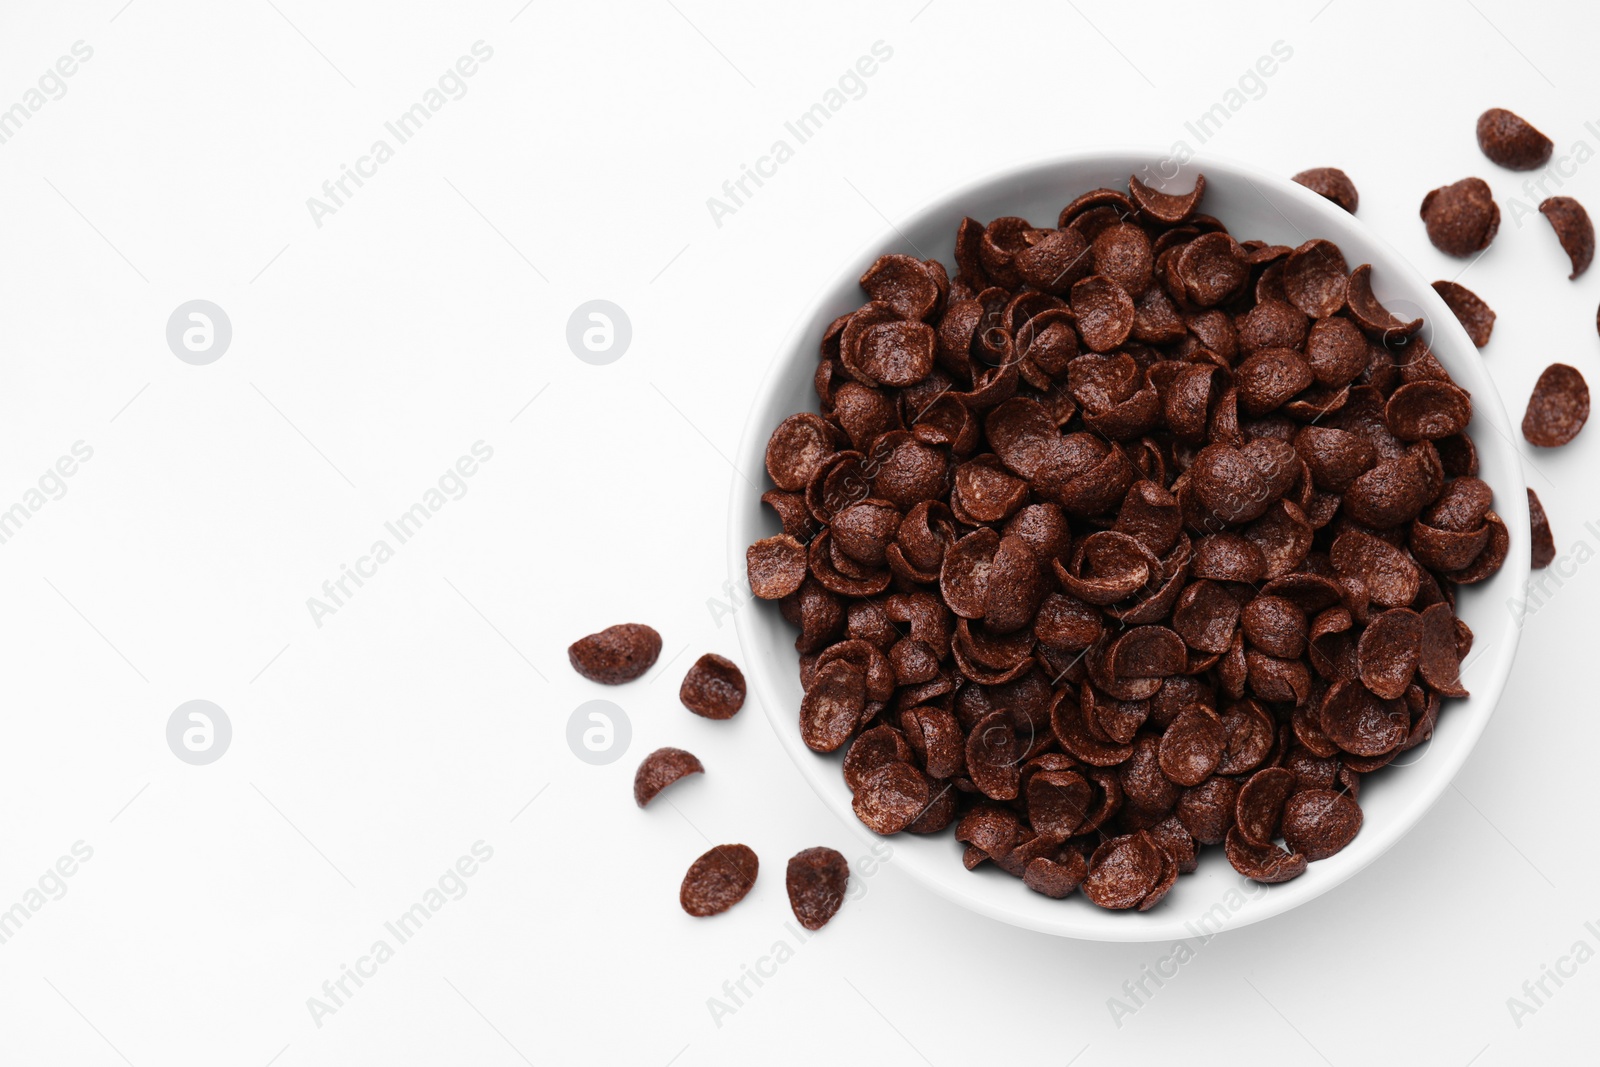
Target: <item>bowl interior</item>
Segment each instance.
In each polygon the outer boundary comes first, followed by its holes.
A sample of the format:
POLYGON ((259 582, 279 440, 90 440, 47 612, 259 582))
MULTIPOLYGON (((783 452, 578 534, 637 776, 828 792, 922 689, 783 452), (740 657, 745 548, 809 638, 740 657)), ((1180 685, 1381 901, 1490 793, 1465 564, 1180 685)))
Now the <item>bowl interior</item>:
MULTIPOLYGON (((1519 633, 1508 604, 1528 578, 1528 518, 1521 472, 1504 408, 1467 335, 1432 288, 1398 253, 1343 210, 1298 185, 1226 160, 1203 158, 1189 163, 1165 188, 1178 193, 1192 187, 1195 172, 1204 172, 1208 186, 1200 210, 1220 218, 1235 236, 1294 246, 1317 236, 1337 243, 1352 267, 1371 262, 1374 294, 1403 318, 1426 317, 1434 354, 1475 401, 1471 432, 1480 457, 1481 477, 1494 489, 1495 507, 1510 529, 1513 548, 1504 568, 1491 580, 1461 591, 1457 610, 1476 635, 1461 676, 1472 697, 1446 701, 1433 739, 1362 783, 1363 830, 1349 846, 1289 883, 1268 887, 1250 883, 1231 868, 1218 846, 1204 849, 1198 872, 1182 877, 1162 904, 1147 913, 1107 912, 1075 894, 1064 901, 1045 898, 988 864, 971 873, 961 865, 962 848, 948 831, 929 836, 902 834, 893 837, 894 863, 946 898, 1005 922, 1058 935, 1109 941, 1163 940, 1258 921, 1320 895, 1371 862, 1405 833, 1446 788, 1484 728, 1507 678, 1519 633)), ((1129 174, 1160 174, 1160 152, 1121 150, 1063 156, 984 179, 939 198, 865 247, 819 292, 785 340, 754 403, 736 461, 750 481, 735 475, 731 502, 729 556, 733 586, 748 591, 743 552, 751 542, 781 531, 776 517, 758 499, 769 484, 764 467, 765 444, 773 428, 792 412, 819 410, 811 380, 824 327, 865 300, 856 280, 879 255, 896 251, 953 264, 954 233, 964 214, 983 221, 1010 214, 1052 227, 1062 206, 1084 191, 1103 186, 1125 189, 1129 174)), ((802 697, 793 630, 773 605, 752 600, 735 616, 748 672, 774 728, 803 774, 829 807, 866 839, 876 839, 854 816, 840 767, 843 752, 824 757, 806 748, 799 736, 797 711, 802 697)))

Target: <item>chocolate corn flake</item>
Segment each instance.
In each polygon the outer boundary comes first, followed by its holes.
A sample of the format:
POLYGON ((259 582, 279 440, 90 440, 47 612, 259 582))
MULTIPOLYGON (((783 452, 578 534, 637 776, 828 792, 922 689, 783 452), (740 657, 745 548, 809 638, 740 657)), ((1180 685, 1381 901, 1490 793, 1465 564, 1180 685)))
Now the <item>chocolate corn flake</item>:
POLYGON ((1572 269, 1569 279, 1575 279, 1587 270, 1594 257, 1595 245, 1594 227, 1585 209, 1577 200, 1562 195, 1545 199, 1538 208, 1550 223, 1564 251, 1568 254, 1572 269))
POLYGON ((1292 180, 1308 188, 1339 206, 1349 213, 1354 214, 1358 208, 1359 196, 1355 185, 1343 170, 1332 167, 1322 167, 1305 170, 1295 175, 1292 180))
POLYGON ((1482 113, 1477 121, 1476 134, 1478 143, 1485 156, 1500 166, 1515 170, 1533 170, 1543 166, 1549 161, 1553 151, 1553 142, 1519 115, 1503 108, 1491 108, 1482 113))
POLYGON ((1464 257, 1481 251, 1489 245, 1498 230, 1500 213, 1489 186, 1481 178, 1469 177, 1430 192, 1423 200, 1421 212, 1430 241, 1441 251, 1453 256, 1464 257))
POLYGON ((680 687, 679 697, 684 706, 696 714, 709 719, 727 719, 733 717, 743 706, 747 691, 745 679, 739 667, 730 660, 714 653, 707 653, 699 658, 688 671, 680 687))
POLYGON ((747 895, 757 880, 759 863, 756 853, 747 846, 740 844, 727 844, 714 847, 695 860, 684 877, 680 890, 680 903, 684 911, 694 917, 706 917, 724 912, 735 905, 747 895))
MULTIPOLYGON (((952 270, 907 255, 884 255, 862 276, 863 302, 824 331, 816 379, 818 410, 784 419, 768 444, 769 504, 783 529, 749 549, 750 587, 798 630, 801 738, 818 753, 838 752, 857 818, 878 834, 954 832, 968 869, 989 864, 1041 894, 1121 910, 1151 909, 1217 845, 1242 876, 1269 883, 1293 878, 1355 836, 1361 781, 1429 737, 1446 701, 1467 694, 1459 673, 1472 636, 1454 613, 1455 590, 1496 574, 1513 548, 1471 441, 1472 397, 1452 382, 1428 335, 1377 299, 1370 264, 1350 266, 1336 244, 1312 236, 1293 248, 1237 238, 1201 209, 1205 183, 1179 194, 1133 181, 1123 189, 1089 190, 1043 227, 1019 217, 961 222, 952 270)), ((1498 212, 1472 180, 1433 193, 1423 213, 1440 247, 1475 250, 1491 239, 1498 212)), ((1561 370, 1530 404, 1529 438, 1570 438, 1587 414, 1587 395, 1561 370)), ((1465 289, 1437 287, 1480 344, 1494 315, 1465 289)), ((1299 179, 1353 212, 1357 197, 1344 174, 1320 170, 1299 179)), ((820 858, 802 867, 809 886, 834 866, 820 858)))
POLYGON ((1589 415, 1589 390, 1581 372, 1568 364, 1554 363, 1542 372, 1532 392, 1522 424, 1523 435, 1531 443, 1540 447, 1557 447, 1571 441, 1583 427, 1589 415))
POLYGON ((837 913, 843 902, 848 883, 849 869, 845 857, 835 849, 824 847, 814 847, 801 851, 788 861, 785 882, 791 908, 800 924, 808 930, 819 930, 837 913))
POLYGON ((644 624, 628 623, 613 626, 585 637, 568 647, 569 662, 579 674, 593 681, 610 685, 622 684, 642 676, 656 661, 662 648, 661 636, 652 628, 644 624))
POLYGON ((1556 547, 1547 514, 1534 490, 1530 488, 1527 491, 1530 514, 1532 553, 1532 565, 1536 570, 1546 567, 1555 559, 1556 547))
POLYGON ((653 752, 642 761, 636 772, 633 789, 636 804, 643 809, 664 789, 686 775, 696 773, 704 773, 704 767, 699 759, 685 750, 672 747, 663 747, 653 752))
POLYGON ((1350 795, 1327 789, 1313 788, 1299 791, 1288 798, 1282 814, 1282 835, 1289 848, 1311 862, 1339 853, 1359 832, 1363 819, 1361 808, 1350 795))
POLYGON ((1495 313, 1477 294, 1456 282, 1440 280, 1433 283, 1433 287, 1465 329, 1476 347, 1483 348, 1488 344, 1496 318, 1495 313))

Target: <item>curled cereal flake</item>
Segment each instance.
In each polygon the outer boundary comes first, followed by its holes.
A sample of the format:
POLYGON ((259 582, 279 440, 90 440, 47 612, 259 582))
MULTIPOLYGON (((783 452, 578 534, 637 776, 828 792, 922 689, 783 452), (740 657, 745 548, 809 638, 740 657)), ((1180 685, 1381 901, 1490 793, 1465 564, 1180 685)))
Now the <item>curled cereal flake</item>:
POLYGON ((1092 247, 1095 274, 1109 278, 1124 289, 1130 298, 1138 299, 1152 283, 1153 261, 1149 238, 1140 227, 1127 223, 1118 223, 1103 230, 1094 239, 1092 247))
POLYGON ((835 453, 836 438, 834 429, 818 415, 803 413, 790 416, 781 423, 769 440, 766 452, 766 468, 774 484, 786 491, 804 490, 812 478, 835 453))
POLYGON ((1431 526, 1450 531, 1468 531, 1480 528, 1491 508, 1493 499, 1491 487, 1476 477, 1455 478, 1447 484, 1436 499, 1421 516, 1421 520, 1431 526))
POLYGON ((1195 786, 1204 781, 1219 765, 1224 751, 1225 733, 1222 721, 1214 712, 1203 708, 1193 708, 1180 714, 1164 732, 1160 742, 1158 758, 1161 769, 1168 779, 1181 786, 1195 786))
POLYGON ((1336 572, 1342 576, 1352 576, 1361 579, 1369 597, 1381 606, 1397 608, 1409 605, 1415 600, 1421 584, 1421 572, 1404 550, 1356 528, 1349 528, 1336 539, 1330 551, 1330 559, 1336 572))
POLYGON ((902 319, 921 322, 932 313, 939 297, 939 289, 928 265, 910 256, 892 254, 881 256, 861 278, 859 282, 872 301, 887 305, 902 319))
POLYGON ((1400 607, 1374 615, 1361 635, 1358 645, 1358 670, 1363 684, 1378 698, 1395 701, 1403 696, 1413 677, 1419 657, 1422 634, 1422 620, 1416 613, 1400 607))
POLYGON ((1065 838, 1077 832, 1087 819, 1093 799, 1093 788, 1086 779, 1073 770, 1041 770, 1028 778, 1026 789, 1027 812, 1030 824, 1039 832, 1065 838))
POLYGON ((1469 585, 1482 581, 1498 572, 1509 553, 1509 532, 1501 518, 1492 511, 1485 514, 1485 523, 1488 529, 1487 544, 1470 565, 1448 575, 1449 579, 1457 585, 1469 585))
POLYGON ((1204 234, 1185 245, 1176 258, 1173 270, 1186 299, 1196 307, 1207 308, 1221 303, 1240 289, 1249 278, 1249 270, 1244 261, 1244 252, 1227 233, 1215 232, 1204 234))
POLYGON ((943 780, 966 774, 965 757, 966 739, 953 712, 935 705, 909 709, 902 714, 901 720, 906 732, 906 738, 918 762, 930 777, 943 780))
POLYGON ((1494 311, 1474 292, 1455 282, 1441 280, 1433 283, 1433 287, 1465 329, 1476 348, 1483 348, 1488 344, 1496 318, 1494 311))
POLYGON ((1002 537, 989 567, 984 618, 988 627, 998 633, 1009 633, 1029 625, 1049 588, 1034 552, 1019 537, 1009 535, 1002 537))
POLYGON ((891 835, 907 828, 922 814, 930 801, 931 794, 928 777, 907 762, 891 762, 877 768, 865 776, 854 796, 853 810, 863 824, 880 835, 891 835))
POLYGON ((814 847, 801 851, 789 860, 786 869, 786 887, 792 911, 802 926, 809 930, 819 930, 837 913, 843 902, 848 883, 849 869, 845 857, 835 849, 824 847, 814 847))
POLYGON ((1535 492, 1530 487, 1527 491, 1529 505, 1533 568, 1540 569, 1548 566, 1556 557, 1556 548, 1552 532, 1546 512, 1535 492))
POLYGON ((1370 348, 1360 329, 1350 320, 1341 315, 1319 320, 1311 326, 1306 342, 1306 358, 1318 383, 1327 387, 1343 386, 1353 382, 1368 367, 1370 348))
POLYGON ((1323 167, 1309 169, 1294 175, 1293 180, 1336 204, 1351 214, 1356 212, 1359 202, 1359 194, 1351 179, 1340 168, 1323 167))
POLYGON ((1146 834, 1159 855, 1161 862, 1160 873, 1156 882, 1138 905, 1138 910, 1142 912, 1150 910, 1162 901, 1174 885, 1179 872, 1178 864, 1172 855, 1155 840, 1153 826, 1146 834))
POLYGON ((772 600, 780 599, 796 592, 807 575, 807 550, 793 535, 786 533, 761 540, 750 546, 746 553, 748 578, 752 592, 758 598, 772 600))
POLYGON ((1589 390, 1581 373, 1570 365, 1555 363, 1546 368, 1539 378, 1531 395, 1522 424, 1523 435, 1531 443, 1540 447, 1557 447, 1571 441, 1582 428, 1589 415, 1589 390))
POLYGON ((1220 844, 1234 824, 1239 784, 1235 778, 1215 776, 1182 792, 1176 806, 1176 816, 1195 840, 1203 844, 1220 844))
POLYGON ((1071 533, 1064 515, 1058 506, 1048 503, 1031 504, 1022 509, 1008 521, 1003 530, 1004 534, 1020 538, 1043 563, 1065 556, 1071 545, 1071 533))
POLYGON ((1195 541, 1190 567, 1191 577, 1258 584, 1265 576, 1266 562, 1261 550, 1241 535, 1229 532, 1220 532, 1195 541))
POLYGON ((1058 218, 1058 228, 1065 229, 1076 219, 1090 211, 1100 208, 1111 208, 1113 218, 1127 218, 1135 213, 1135 205, 1127 195, 1118 190, 1109 188, 1101 188, 1092 190, 1077 197, 1063 209, 1058 218))
POLYGON ((1428 442, 1423 441, 1391 459, 1385 460, 1353 481, 1344 497, 1345 512, 1357 522, 1376 529, 1384 529, 1402 525, 1414 519, 1439 491, 1443 482, 1443 473, 1437 453, 1428 442))
MULTIPOLYGON (((1409 716, 1402 701, 1378 698, 1361 681, 1338 681, 1327 691, 1320 709, 1320 726, 1327 739, 1344 751, 1359 756, 1379 756, 1392 751, 1405 741, 1409 728, 1409 716)), ((1301 736, 1302 743, 1307 743, 1306 736, 1301 736)), ((1316 746, 1306 744, 1315 751, 1316 746)))
POLYGON ((1007 468, 1024 478, 1031 480, 1057 460, 1061 446, 1061 435, 1049 412, 1037 400, 1019 397, 1006 401, 995 408, 985 420, 985 428, 991 447, 1007 468))
POLYGON ((839 748, 853 735, 861 722, 866 703, 866 684, 864 672, 856 665, 844 660, 837 660, 817 670, 800 706, 800 729, 802 740, 816 752, 830 752, 839 748))
POLYGON ((1270 655, 1281 658, 1298 658, 1304 653, 1308 636, 1308 624, 1305 613, 1298 605, 1284 597, 1261 595, 1255 597, 1246 605, 1240 618, 1242 629, 1246 639, 1251 645, 1270 655))
POLYGON ((1029 889, 1055 899, 1061 899, 1068 896, 1082 884, 1087 875, 1087 862, 1079 851, 1066 850, 1058 860, 1043 856, 1033 858, 1024 870, 1023 881, 1029 889))
POLYGON ((845 640, 831 646, 818 657, 817 666, 820 670, 836 660, 851 663, 863 672, 866 697, 868 701, 886 702, 893 697, 895 680, 892 667, 883 651, 865 640, 845 640))
POLYGON ((997 634, 980 626, 974 626, 963 619, 957 621, 951 647, 952 656, 959 672, 970 681, 987 686, 997 686, 1017 680, 1030 671, 1035 644, 1032 634, 1026 630, 1005 634, 997 634))
MULTIPOLYGON (((1097 767, 1114 767, 1126 761, 1132 753, 1132 745, 1095 738, 1087 729, 1082 704, 1066 688, 1057 692, 1051 707, 1051 728, 1065 752, 1086 764, 1097 767)), ((1092 700, 1092 688, 1085 687, 1084 700, 1092 700)))
POLYGON ((994 220, 985 228, 978 244, 979 258, 987 274, 998 285, 1012 290, 1021 283, 1013 262, 1017 254, 1029 247, 1034 230, 1025 218, 1006 216, 994 220))
POLYGON ((806 505, 802 494, 772 489, 762 494, 761 501, 771 507, 777 514, 783 527, 783 532, 803 542, 814 536, 818 528, 806 505))
POLYGON ((1227 832, 1225 847, 1227 858, 1236 871, 1254 881, 1266 884, 1274 884, 1288 881, 1306 872, 1308 861, 1303 854, 1287 852, 1274 844, 1256 844, 1245 838, 1236 825, 1227 832))
POLYGON ((1266 414, 1278 408, 1313 383, 1314 374, 1309 364, 1297 353, 1288 348, 1260 350, 1239 364, 1235 372, 1240 408, 1247 415, 1257 416, 1266 414))
POLYGON ((1439 603, 1431 605, 1421 613, 1417 670, 1423 681, 1439 695, 1465 698, 1468 694, 1459 679, 1460 655, 1456 639, 1456 619, 1450 605, 1439 603))
POLYGON ((1083 884, 1083 890, 1095 904, 1108 909, 1127 909, 1135 907, 1154 889, 1161 878, 1164 852, 1143 831, 1110 839, 1097 848, 1089 861, 1089 872, 1083 884))
POLYGON ((1110 278, 1095 274, 1075 283, 1071 290, 1072 309, 1084 344, 1094 352, 1105 352, 1117 347, 1127 340, 1134 321, 1135 311, 1133 300, 1123 288, 1110 278))
POLYGON ((1471 420, 1472 408, 1469 394, 1449 382, 1436 380, 1419 380, 1402 386, 1391 395, 1385 409, 1385 418, 1390 429, 1399 438, 1406 441, 1435 440, 1461 433, 1471 420))
POLYGON ((746 682, 740 669, 732 661, 713 653, 707 653, 699 658, 689 670, 680 687, 680 700, 689 710, 702 717, 721 720, 730 718, 741 709, 746 697, 746 682))
POLYGON ((569 662, 578 673, 589 680, 610 685, 622 684, 642 676, 656 661, 662 648, 661 636, 652 628, 644 624, 628 623, 613 626, 585 637, 569 646, 569 662))
POLYGON ((1306 314, 1317 319, 1327 318, 1341 310, 1345 303, 1349 268, 1339 248, 1330 241, 1314 239, 1301 244, 1284 262, 1283 277, 1284 291, 1290 302, 1306 314))
POLYGON ((872 495, 886 500, 906 510, 920 502, 937 498, 947 491, 948 483, 947 459, 937 448, 920 443, 907 436, 885 435, 875 447, 873 455, 884 454, 882 462, 871 482, 872 495))
POLYGON ((1317 488, 1334 493, 1343 493, 1355 479, 1373 467, 1377 459, 1376 451, 1369 440, 1357 434, 1328 426, 1308 425, 1298 430, 1292 443, 1310 472, 1317 488))
POLYGON ((1171 815, 1149 829, 1150 838, 1175 862, 1177 874, 1189 874, 1198 869, 1198 860, 1196 842, 1176 815, 1171 815))
POLYGON ((1479 178, 1470 177, 1429 192, 1423 201, 1420 214, 1425 223, 1429 239, 1441 252, 1458 257, 1469 256, 1486 248, 1496 234, 1500 220, 1500 213, 1489 186, 1479 178))
POLYGON ((1210 445, 1201 451, 1189 469, 1190 485, 1198 501, 1224 523, 1235 524, 1257 519, 1286 491, 1298 473, 1300 464, 1292 446, 1282 441, 1262 439, 1252 443, 1243 450, 1224 445, 1210 445))
POLYGON ((1186 331, 1185 323, 1172 301, 1160 285, 1152 285, 1140 296, 1136 298, 1135 319, 1130 335, 1134 341, 1156 344, 1172 343, 1183 338, 1186 331))
POLYGON ((1158 577, 1162 571, 1159 559, 1137 538, 1115 531, 1098 531, 1078 542, 1067 564, 1056 561, 1054 567, 1057 578, 1067 593, 1091 604, 1110 605, 1129 597, 1158 577))
POLYGON ((912 758, 912 750, 902 732, 889 725, 880 725, 865 731, 852 741, 843 761, 842 770, 847 787, 854 793, 868 774, 887 763, 896 762, 909 762, 912 758))
POLYGON ((1024 739, 1019 738, 1008 712, 1000 710, 991 713, 975 725, 967 740, 966 765, 973 784, 986 795, 997 800, 1011 800, 1017 796, 1020 783, 1019 763, 1025 754, 1024 739))
POLYGON ((1174 631, 1163 626, 1143 625, 1127 630, 1112 642, 1106 662, 1116 677, 1129 679, 1162 678, 1181 673, 1187 664, 1184 642, 1174 631))
POLYGON ((1238 342, 1245 351, 1252 352, 1270 348, 1299 349, 1306 343, 1311 322, 1306 313, 1294 305, 1283 300, 1266 300, 1257 303, 1243 318, 1238 327, 1238 342))
POLYGON ((1283 813, 1283 838, 1291 850, 1304 856, 1309 861, 1324 859, 1342 850, 1360 831, 1364 814, 1351 796, 1328 789, 1313 789, 1301 790, 1289 798, 1283 813))
POLYGON ((888 501, 869 499, 842 509, 835 514, 831 525, 832 545, 852 560, 867 567, 882 567, 886 561, 885 552, 898 532, 902 514, 888 501))
POLYGON ((1568 278, 1575 279, 1587 270, 1593 259, 1595 248, 1594 227, 1586 211, 1578 201, 1570 197, 1557 196, 1548 198, 1540 204, 1539 210, 1548 219, 1571 263, 1572 271, 1568 278))
POLYGON ((1353 270, 1348 280, 1347 305, 1352 317, 1364 333, 1378 340, 1397 343, 1415 335, 1422 327, 1424 320, 1420 317, 1408 323, 1397 318, 1376 299, 1371 289, 1371 265, 1364 264, 1353 270))
POLYGON ((813 540, 808 551, 807 565, 816 581, 829 591, 842 596, 861 597, 876 595, 886 589, 892 577, 891 571, 864 569, 858 564, 847 565, 834 547, 831 531, 824 531, 813 540))
POLYGON ((1145 216, 1164 225, 1178 225, 1192 216, 1204 194, 1205 180, 1203 175, 1197 175, 1192 191, 1184 194, 1173 194, 1158 190, 1143 182, 1135 175, 1129 178, 1130 197, 1145 216))
POLYGON ((1310 673, 1304 662, 1273 657, 1253 648, 1246 648, 1245 657, 1249 690, 1264 700, 1300 704, 1310 696, 1312 685, 1310 673))
POLYGON ((1092 258, 1089 253, 1089 244, 1078 230, 1065 229, 1046 233, 1041 239, 1016 255, 1012 263, 1023 282, 1043 292, 1058 295, 1067 293, 1074 283, 1092 272, 1092 258))
POLYGON ((1277 736, 1277 724, 1257 700, 1245 700, 1230 706, 1222 716, 1225 739, 1223 754, 1215 773, 1222 775, 1236 775, 1250 773, 1262 765, 1272 752, 1277 736))
POLYGON ((881 435, 902 428, 899 413, 895 403, 882 390, 854 382, 844 382, 834 392, 833 399, 834 415, 855 449, 866 449, 881 435))
POLYGON ((1225 586, 1213 581, 1201 579, 1193 582, 1183 589, 1173 610, 1172 626, 1187 645, 1203 652, 1224 653, 1230 647, 1240 613, 1239 603, 1225 586))
POLYGON ((1104 631, 1105 625, 1101 613, 1092 605, 1073 597, 1061 594, 1048 594, 1042 602, 1034 620, 1034 632, 1039 643, 1052 649, 1068 652, 1076 652, 1088 648, 1098 640, 1104 631))
POLYGON ((1294 788, 1295 780, 1293 773, 1282 767, 1272 767, 1258 771, 1244 782, 1238 793, 1236 804, 1236 828, 1246 842, 1256 845, 1267 845, 1277 836, 1285 802, 1294 788))
POLYGON ((1132 756, 1118 768, 1120 782, 1126 802, 1137 810, 1158 820, 1172 811, 1182 790, 1163 773, 1159 759, 1160 739, 1153 734, 1142 734, 1134 741, 1132 756))
POLYGON ((946 604, 958 615, 965 618, 981 618, 987 609, 989 571, 1000 543, 1000 535, 990 528, 982 527, 964 537, 945 552, 939 575, 940 591, 946 604))
POLYGON ((1007 472, 995 455, 985 455, 956 467, 951 506, 963 520, 972 524, 1001 522, 1025 504, 1028 498, 1028 485, 1026 481, 1007 472))
POLYGON ((717 845, 695 860, 684 877, 680 890, 680 903, 684 911, 694 917, 706 917, 726 911, 745 897, 758 879, 759 861, 754 851, 742 844, 717 845))
MULTIPOLYGON (((846 347, 844 359, 845 366, 857 375, 882 385, 903 387, 913 385, 926 377, 933 367, 935 340, 933 328, 919 322, 895 321, 876 324, 865 329, 854 348, 846 347)), ((850 340, 850 331, 846 330, 846 345, 850 340)))
POLYGON ((1457 434, 1452 437, 1441 438, 1434 443, 1434 447, 1438 452, 1438 460, 1448 476, 1454 478, 1475 477, 1478 473, 1478 451, 1471 438, 1464 434, 1457 434))
POLYGON ((1492 162, 1513 170, 1533 170, 1543 166, 1549 161, 1553 151, 1553 142, 1524 119, 1509 110, 1491 107, 1478 118, 1476 129, 1477 140, 1481 150, 1492 162))
POLYGON ((704 773, 704 768, 698 758, 683 749, 664 747, 653 752, 642 761, 636 772, 633 789, 635 802, 642 809, 664 789, 686 775, 696 773, 704 773))

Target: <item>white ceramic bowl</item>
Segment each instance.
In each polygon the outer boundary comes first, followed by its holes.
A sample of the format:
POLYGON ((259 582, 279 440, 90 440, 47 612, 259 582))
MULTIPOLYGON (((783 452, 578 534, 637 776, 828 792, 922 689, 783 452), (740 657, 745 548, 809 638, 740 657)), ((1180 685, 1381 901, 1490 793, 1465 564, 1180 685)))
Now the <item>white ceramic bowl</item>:
MULTIPOLYGON (((1512 551, 1498 575, 1461 593, 1457 609, 1477 638, 1462 675, 1471 698, 1447 702, 1432 741, 1362 784, 1363 830, 1349 846, 1292 881, 1267 888, 1250 883, 1232 869, 1219 846, 1205 849, 1198 872, 1181 877, 1165 901, 1147 913, 1102 911, 1078 894, 1061 901, 1045 898, 989 865, 969 873, 961 863, 962 848, 949 831, 929 836, 902 834, 892 837, 893 864, 951 901, 1004 922, 1057 935, 1104 941, 1166 940, 1253 922, 1290 910, 1343 882, 1395 844, 1445 790, 1483 731, 1508 677, 1519 634, 1507 600, 1522 591, 1529 575, 1529 517, 1511 427, 1496 391, 1466 333, 1423 277, 1389 245, 1353 216, 1299 185, 1236 162, 1204 157, 1185 166, 1168 191, 1188 190, 1196 172, 1204 172, 1208 186, 1200 209, 1221 219, 1236 236, 1295 246, 1314 236, 1335 241, 1352 266, 1371 262, 1373 291, 1393 310, 1426 316, 1436 356, 1475 401, 1471 432, 1480 457, 1481 476, 1494 490, 1495 506, 1511 530, 1512 551)), ((734 588, 748 591, 744 553, 749 543, 781 531, 775 516, 758 501, 767 482, 763 454, 771 431, 789 414, 819 409, 811 383, 822 331, 834 318, 864 302, 856 280, 881 253, 919 251, 953 266, 954 235, 961 217, 1023 216, 1040 225, 1053 225, 1061 207, 1081 193, 1100 186, 1126 188, 1127 176, 1162 162, 1161 152, 1106 150, 1070 154, 996 174, 944 195, 877 237, 841 267, 806 307, 781 347, 752 407, 736 461, 761 490, 734 476, 729 533, 729 565, 734 588)), ((797 726, 801 697, 793 630, 772 604, 752 600, 735 614, 747 673, 775 730, 807 781, 840 818, 869 841, 879 840, 855 818, 841 772, 842 753, 822 756, 804 746, 797 726)))

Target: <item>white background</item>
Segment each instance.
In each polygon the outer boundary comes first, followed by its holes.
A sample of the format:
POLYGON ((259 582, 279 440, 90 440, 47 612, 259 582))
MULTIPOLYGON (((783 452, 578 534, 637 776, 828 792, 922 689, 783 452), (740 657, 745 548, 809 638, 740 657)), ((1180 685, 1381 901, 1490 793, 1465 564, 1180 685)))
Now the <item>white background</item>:
MULTIPOLYGON (((711 0, 605 4, 99 1, 9 6, 0 23, 0 109, 12 105, 80 39, 94 54, 0 149, 0 509, 16 502, 80 439, 94 454, 0 551, 6 683, 0 766, 0 910, 18 901, 79 840, 94 854, 0 949, 0 1062, 84 1064, 586 1063, 965 1062, 998 1056, 1087 1065, 1247 1051, 1291 1064, 1570 1062, 1590 1046, 1600 964, 1587 963, 1519 1026, 1506 1005, 1600 920, 1594 893, 1594 606, 1600 511, 1593 438, 1525 459, 1571 567, 1529 622, 1504 702, 1456 786, 1390 854, 1337 890, 1290 914, 1220 935, 1119 1026, 1106 1003, 1169 947, 1056 941, 964 914, 882 864, 823 932, 801 945, 786 928, 783 862, 815 843, 866 853, 802 783, 754 705, 724 724, 692 717, 675 699, 683 669, 705 650, 739 657, 732 625, 707 607, 723 597, 728 466, 750 398, 790 320, 851 251, 929 196, 1013 162, 1102 143, 1201 144, 1186 128, 1281 39, 1294 53, 1203 148, 1285 173, 1337 164, 1360 186, 1362 217, 1436 278, 1463 268, 1428 245, 1416 210, 1426 190, 1474 173, 1491 182, 1504 214, 1499 238, 1461 278, 1501 314, 1485 358, 1516 420, 1539 370, 1559 359, 1597 380, 1597 272, 1569 283, 1565 258, 1521 181, 1477 153, 1473 121, 1489 105, 1524 113, 1567 151, 1600 145, 1595 13, 1573 4, 1261 2, 1206 16, 1193 4, 806 3, 783 15, 711 0), (880 40, 894 50, 865 88, 720 228, 705 205, 880 40), (319 628, 305 606, 479 440, 494 454, 420 533, 319 628), (312 998, 481 839, 494 857, 336 1013, 313 1022, 312 998), (481 39, 494 56, 320 228, 305 205, 481 39), (605 692, 572 674, 563 650, 575 637, 625 619, 659 627, 667 646, 650 679, 605 692), (709 840, 749 842, 765 866, 754 893, 722 918, 691 920, 677 907, 678 880, 709 840), (217 302, 233 322, 232 347, 209 367, 180 363, 164 340, 168 315, 195 297, 217 302), (593 297, 615 301, 632 318, 633 344, 610 366, 581 363, 564 341, 568 314, 593 297), (565 743, 572 709, 603 696, 632 718, 632 747, 608 767, 580 763, 565 743), (172 709, 200 697, 226 709, 235 737, 218 763, 190 767, 166 747, 172 709), (629 795, 636 760, 663 743, 695 750, 709 769, 641 813, 629 795), (782 939, 797 951, 719 1026, 706 1004, 782 939)), ((1561 190, 1600 207, 1600 165, 1578 167, 1561 190)))

